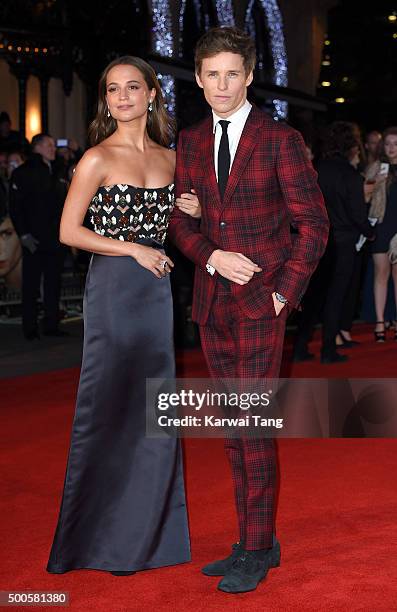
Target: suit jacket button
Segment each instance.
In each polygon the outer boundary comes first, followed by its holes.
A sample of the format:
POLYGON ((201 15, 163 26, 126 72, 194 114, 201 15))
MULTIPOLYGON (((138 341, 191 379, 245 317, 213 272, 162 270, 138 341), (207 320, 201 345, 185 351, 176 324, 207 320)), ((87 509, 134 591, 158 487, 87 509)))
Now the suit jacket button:
POLYGON ((220 226, 221 228, 225 228, 227 224, 226 223, 225 221, 221 221, 220 224, 220 226))

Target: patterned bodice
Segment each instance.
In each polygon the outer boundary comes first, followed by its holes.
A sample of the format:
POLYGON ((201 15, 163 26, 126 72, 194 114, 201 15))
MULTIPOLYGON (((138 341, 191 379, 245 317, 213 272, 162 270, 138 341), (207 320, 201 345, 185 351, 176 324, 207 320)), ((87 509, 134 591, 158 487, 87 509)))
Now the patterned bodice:
POLYGON ((106 186, 100 186, 89 207, 91 223, 95 232, 103 236, 124 241, 134 242, 138 240, 153 240, 163 244, 165 239, 170 215, 174 207, 174 184, 158 188, 146 188, 123 184, 117 184, 106 186))

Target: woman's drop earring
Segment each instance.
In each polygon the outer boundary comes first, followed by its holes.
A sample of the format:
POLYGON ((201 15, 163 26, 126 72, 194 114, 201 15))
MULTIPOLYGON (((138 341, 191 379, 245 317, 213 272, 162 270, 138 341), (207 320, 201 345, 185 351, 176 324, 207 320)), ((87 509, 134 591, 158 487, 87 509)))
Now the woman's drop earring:
POLYGON ((107 107, 107 116, 109 119, 110 115, 111 117, 109 107, 107 107))
POLYGON ((151 112, 153 107, 152 104, 152 100, 149 101, 148 111, 151 112))

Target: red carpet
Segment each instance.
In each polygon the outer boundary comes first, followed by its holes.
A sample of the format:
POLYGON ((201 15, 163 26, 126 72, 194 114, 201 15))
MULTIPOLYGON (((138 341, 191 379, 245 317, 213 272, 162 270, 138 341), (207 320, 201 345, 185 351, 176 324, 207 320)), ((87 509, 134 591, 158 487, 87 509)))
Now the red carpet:
MULTIPOLYGON (((184 444, 193 559, 191 564, 145 572, 129 577, 115 577, 99 571, 78 571, 59 576, 49 575, 45 571, 62 488, 78 373, 73 369, 2 381, 0 422, 2 437, 1 471, 3 478, 1 502, 2 575, 0 590, 69 590, 72 610, 105 612, 126 611, 148 612, 154 610, 177 612, 209 610, 254 611, 386 611, 397 610, 397 494, 396 477, 397 465, 396 442, 392 440, 282 440, 278 443, 281 474, 277 527, 282 549, 282 566, 272 571, 255 593, 232 596, 216 591, 217 579, 203 577, 199 571, 201 565, 224 554, 237 536, 230 478, 221 440, 189 440, 184 444)), ((373 344, 365 328, 360 335, 365 345, 345 367, 348 376, 368 376, 372 365, 371 376, 395 376, 395 356, 397 349, 391 342, 383 348, 373 344)), ((205 370, 200 352, 193 351, 184 356, 185 375, 204 376, 205 370)), ((300 372, 301 365, 293 369, 293 376, 341 376, 337 366, 328 368, 312 363, 308 372, 300 372)))
MULTIPOLYGON (((321 335, 320 330, 316 330, 308 350, 316 355, 315 361, 295 364, 291 364, 292 346, 292 337, 286 339, 281 373, 281 377, 333 378, 380 378, 384 377, 397 378, 397 343, 394 339, 391 330, 387 334, 387 340, 384 344, 380 343, 375 343, 373 333, 374 326, 370 324, 356 324, 354 328, 354 339, 360 342, 360 345, 340 352, 348 356, 349 360, 343 364, 325 365, 320 364, 321 335)), ((185 355, 179 355, 178 363, 180 370, 180 375, 203 377, 208 375, 203 356, 200 350, 190 351, 185 355)))

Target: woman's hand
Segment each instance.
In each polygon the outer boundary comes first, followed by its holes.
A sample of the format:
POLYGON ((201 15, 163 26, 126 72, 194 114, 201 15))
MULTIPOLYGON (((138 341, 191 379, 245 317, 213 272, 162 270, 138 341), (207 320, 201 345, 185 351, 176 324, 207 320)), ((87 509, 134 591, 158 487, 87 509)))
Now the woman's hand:
POLYGON ((372 198, 374 190, 378 188, 378 186, 385 182, 387 179, 387 175, 379 173, 372 178, 364 180, 364 195, 366 203, 370 202, 372 198))
POLYGON ((158 278, 162 278, 168 275, 174 266, 174 264, 171 259, 164 254, 161 250, 156 249, 143 245, 136 244, 132 244, 132 256, 140 265, 153 273, 158 278))
POLYGON ((178 208, 190 216, 194 218, 201 218, 201 206, 195 191, 194 189, 190 189, 192 193, 183 193, 180 197, 176 199, 175 203, 178 208))

